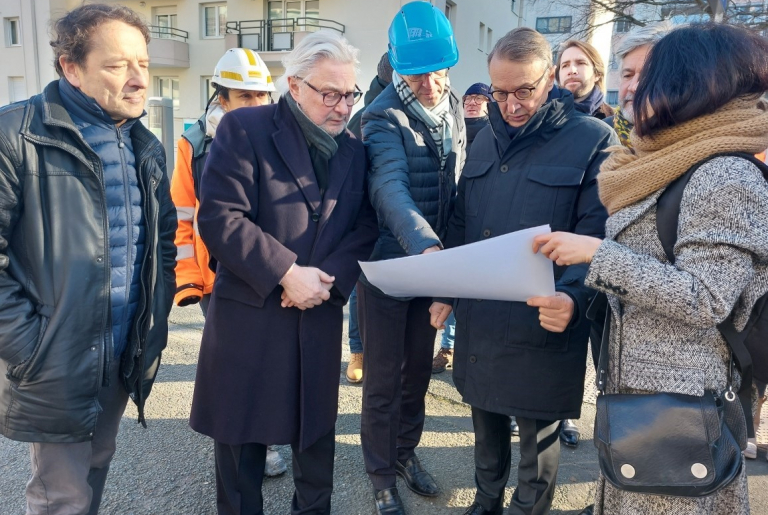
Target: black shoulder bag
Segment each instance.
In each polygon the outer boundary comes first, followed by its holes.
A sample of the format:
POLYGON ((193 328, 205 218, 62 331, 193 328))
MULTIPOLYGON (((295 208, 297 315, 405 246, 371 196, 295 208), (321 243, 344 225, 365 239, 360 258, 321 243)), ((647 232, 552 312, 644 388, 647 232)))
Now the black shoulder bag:
MULTIPOLYGON (((717 327, 732 350, 727 389, 723 392, 706 392, 702 397, 669 393, 641 394, 606 394, 610 323, 610 307, 606 316, 597 377, 598 396, 594 440, 602 473, 608 482, 620 490, 657 495, 696 497, 710 495, 731 483, 740 473, 743 461, 741 452, 746 446, 747 433, 753 437, 750 396, 752 377, 752 363, 745 342, 760 332, 763 307, 766 300, 764 296, 756 306, 746 330, 737 333, 731 317, 717 327), (734 360, 739 367, 742 379, 738 402, 732 384, 734 360)), ((679 210, 682 193, 690 178, 702 162, 693 167, 668 187, 659 199, 657 209, 657 228, 668 259, 674 264, 673 248, 676 241, 679 210)), ((768 167, 760 163, 761 168, 768 179, 768 167)), ((754 162, 753 156, 737 154, 754 162)))

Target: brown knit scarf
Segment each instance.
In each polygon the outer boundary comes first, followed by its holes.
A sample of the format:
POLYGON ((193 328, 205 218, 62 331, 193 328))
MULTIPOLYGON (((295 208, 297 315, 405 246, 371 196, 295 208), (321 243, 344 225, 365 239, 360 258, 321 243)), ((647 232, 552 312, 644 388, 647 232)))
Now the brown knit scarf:
POLYGON ((686 172, 690 167, 712 155, 728 152, 742 152, 755 154, 768 148, 768 105, 752 97, 742 97, 733 100, 714 112, 662 130, 650 137, 639 137, 633 129, 630 135, 632 149, 614 145, 607 150, 612 153, 602 165, 598 180, 600 198, 610 214, 639 201, 661 189, 686 172))

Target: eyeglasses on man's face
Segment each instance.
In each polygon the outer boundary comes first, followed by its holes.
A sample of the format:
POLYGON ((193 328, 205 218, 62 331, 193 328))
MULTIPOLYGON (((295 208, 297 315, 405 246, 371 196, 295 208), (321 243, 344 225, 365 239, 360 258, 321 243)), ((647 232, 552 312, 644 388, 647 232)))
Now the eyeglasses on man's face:
POLYGON ((440 70, 421 74, 411 75, 403 75, 402 78, 408 82, 415 83, 421 83, 425 81, 430 78, 439 79, 445 78, 448 74, 448 68, 440 70))
POLYGON ((550 71, 550 67, 547 67, 541 77, 533 83, 533 86, 519 88, 513 91, 494 90, 492 84, 491 86, 492 90, 491 95, 496 102, 503 102, 507 101, 509 95, 512 95, 519 100, 524 101, 530 99, 536 89, 544 78, 550 71))
POLYGON ((464 95, 463 98, 463 104, 468 105, 474 103, 474 104, 481 105, 489 101, 489 99, 484 95, 464 95))
POLYGON ((363 94, 357 85, 355 85, 355 91, 344 93, 336 91, 329 91, 325 92, 321 91, 303 78, 296 75, 296 79, 300 80, 310 88, 322 96, 324 105, 328 107, 334 107, 338 105, 343 97, 344 98, 346 105, 350 107, 356 104, 361 99, 363 94))

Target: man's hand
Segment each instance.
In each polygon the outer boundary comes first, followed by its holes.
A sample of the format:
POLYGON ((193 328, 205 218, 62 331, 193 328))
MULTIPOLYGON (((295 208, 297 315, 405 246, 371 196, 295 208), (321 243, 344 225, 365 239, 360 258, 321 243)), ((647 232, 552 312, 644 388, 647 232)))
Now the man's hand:
POLYGON ((527 301, 527 306, 539 307, 539 318, 541 326, 546 330, 551 332, 560 333, 564 331, 570 323, 574 310, 574 303, 570 296, 561 292, 557 292, 554 296, 540 297, 533 297, 527 301))
POLYGON ((281 307, 296 307, 303 310, 319 305, 330 298, 330 291, 336 278, 315 267, 302 267, 294 264, 285 275, 280 283, 284 289, 281 298, 281 307))
POLYGON ((430 322, 433 327, 437 329, 444 329, 444 324, 452 311, 452 306, 439 302, 433 302, 429 309, 430 315, 430 322))
POLYGON ((590 263, 602 240, 598 238, 564 232, 554 232, 554 233, 539 235, 534 238, 533 253, 540 252, 551 260, 562 266, 584 263, 590 263))
POLYGON ((433 252, 439 251, 442 249, 437 245, 435 245, 426 249, 421 253, 422 255, 427 254, 433 252))

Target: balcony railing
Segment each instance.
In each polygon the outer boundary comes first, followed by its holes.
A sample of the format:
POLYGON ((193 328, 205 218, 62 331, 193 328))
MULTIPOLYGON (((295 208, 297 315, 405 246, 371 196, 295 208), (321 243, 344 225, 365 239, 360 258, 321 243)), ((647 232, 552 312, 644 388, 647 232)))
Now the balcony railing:
POLYGON ((149 43, 148 48, 150 59, 150 67, 154 68, 158 67, 189 68, 190 64, 189 59, 189 45, 187 41, 189 33, 186 31, 170 27, 158 26, 150 26, 151 39, 149 43))
POLYGON ((295 35, 312 32, 322 29, 328 29, 335 30, 341 34, 345 33, 345 25, 333 20, 305 17, 280 19, 235 21, 226 23, 226 33, 237 37, 237 46, 254 50, 258 52, 267 51, 289 51, 293 49, 296 42, 295 35))
POLYGON ((187 42, 189 36, 189 32, 177 28, 160 26, 150 25, 149 28, 150 34, 152 38, 161 39, 171 39, 184 42, 187 42))

